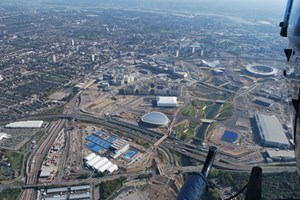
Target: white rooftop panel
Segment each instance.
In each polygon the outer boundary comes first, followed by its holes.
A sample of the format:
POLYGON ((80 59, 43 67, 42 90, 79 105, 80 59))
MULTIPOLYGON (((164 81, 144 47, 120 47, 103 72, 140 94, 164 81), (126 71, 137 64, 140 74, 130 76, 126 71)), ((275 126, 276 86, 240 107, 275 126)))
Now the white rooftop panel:
POLYGON ((0 141, 4 138, 8 138, 9 136, 5 133, 0 133, 0 141))
POLYGON ((96 157, 86 163, 90 166, 93 166, 102 159, 100 156, 96 156, 96 157))
POLYGON ((176 107, 177 105, 177 98, 175 97, 165 97, 160 96, 156 97, 157 102, 157 106, 168 107, 176 107))
POLYGON ((53 193, 67 192, 68 190, 68 188, 66 187, 62 188, 55 188, 47 189, 47 192, 48 194, 53 193))
POLYGON ((106 170, 109 171, 111 173, 119 169, 117 165, 113 164, 115 165, 113 165, 106 170))
POLYGON ((90 154, 84 158, 86 161, 90 161, 91 160, 97 156, 95 153, 92 153, 90 154))
POLYGON ((45 200, 65 200, 68 198, 63 196, 62 197, 58 196, 60 197, 46 197, 45 200))
POLYGON ((100 172, 103 172, 113 165, 113 163, 109 162, 106 163, 98 169, 100 172))
POLYGON ((81 190, 87 190, 91 188, 91 186, 89 185, 82 185, 80 186, 72 186, 70 190, 72 191, 81 190))
POLYGON ((92 168, 97 169, 106 163, 110 161, 106 158, 103 158, 92 166, 94 167, 92 168))
POLYGON ((18 121, 20 122, 15 122, 7 124, 5 127, 8 128, 38 128, 42 127, 43 121, 18 121))
POLYGON ((74 199, 78 200, 76 199, 80 200, 85 199, 90 199, 91 197, 91 195, 90 194, 86 194, 82 193, 84 194, 71 194, 69 198, 71 200, 76 200, 74 199))

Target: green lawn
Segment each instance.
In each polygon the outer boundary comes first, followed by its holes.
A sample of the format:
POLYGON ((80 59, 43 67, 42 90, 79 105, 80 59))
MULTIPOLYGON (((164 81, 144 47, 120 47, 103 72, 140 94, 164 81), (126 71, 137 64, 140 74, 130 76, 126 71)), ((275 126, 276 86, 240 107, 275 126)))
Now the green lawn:
POLYGON ((5 150, 5 153, 8 158, 8 162, 10 163, 13 170, 18 171, 21 169, 22 162, 23 156, 23 155, 9 150, 5 150))
POLYGON ((100 199, 106 199, 111 195, 117 191, 122 188, 124 182, 125 182, 127 178, 125 177, 121 177, 119 178, 114 180, 103 182, 100 184, 101 189, 103 192, 100 199))
POLYGON ((66 79, 62 77, 54 75, 51 75, 47 77, 48 80, 60 82, 64 82, 66 79))
POLYGON ((184 122, 180 124, 175 127, 174 128, 175 132, 176 130, 177 135, 179 135, 181 139, 187 142, 192 138, 195 136, 195 128, 200 124, 196 123, 191 123, 187 121, 184 122))
POLYGON ((0 168, 0 180, 10 180, 11 178, 11 174, 9 170, 4 169, 0 168))
POLYGON ((190 104, 186 107, 185 107, 182 114, 185 116, 188 116, 195 117, 195 108, 191 105, 193 104, 190 104))
POLYGON ((210 102, 206 102, 202 101, 195 99, 197 100, 194 100, 189 104, 185 107, 182 113, 182 115, 190 117, 199 118, 204 118, 206 117, 206 113, 214 104, 210 102))
POLYGON ((220 110, 216 118, 214 119, 221 121, 225 120, 229 118, 233 115, 234 111, 234 106, 231 104, 227 103, 223 105, 220 110))
POLYGON ((0 200, 17 200, 19 195, 20 195, 21 191, 21 189, 19 188, 15 188, 17 189, 7 189, 3 190, 0 194, 0 200))

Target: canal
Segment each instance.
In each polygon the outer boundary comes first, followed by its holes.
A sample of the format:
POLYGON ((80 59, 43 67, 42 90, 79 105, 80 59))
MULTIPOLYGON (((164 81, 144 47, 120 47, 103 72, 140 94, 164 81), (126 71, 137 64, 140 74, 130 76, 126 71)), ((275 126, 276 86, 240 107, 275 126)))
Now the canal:
MULTIPOLYGON (((192 144, 196 145, 200 145, 203 143, 200 141, 203 141, 208 128, 211 125, 209 124, 204 123, 197 129, 196 138, 200 139, 198 140, 194 140, 193 139, 192 144)), ((222 105, 221 103, 215 103, 213 107, 207 112, 206 118, 209 119, 213 119, 219 111, 222 105)))

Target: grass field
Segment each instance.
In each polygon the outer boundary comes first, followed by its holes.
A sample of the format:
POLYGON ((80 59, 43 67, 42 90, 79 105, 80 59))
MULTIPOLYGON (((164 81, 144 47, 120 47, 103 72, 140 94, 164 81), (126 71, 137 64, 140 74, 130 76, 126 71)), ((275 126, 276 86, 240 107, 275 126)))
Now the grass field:
POLYGON ((54 75, 51 75, 47 77, 48 80, 60 82, 64 82, 66 79, 62 77, 54 75))
POLYGON ((206 102, 202 101, 195 99, 197 100, 194 100, 189 104, 185 107, 182 113, 182 115, 190 117, 199 118, 205 118, 207 110, 209 110, 213 105, 214 104, 210 102, 206 102))
POLYGON ((18 171, 21 169, 22 162, 23 156, 23 155, 9 150, 5 150, 5 153, 8 158, 8 162, 10 163, 13 170, 18 171))
POLYGON ((2 168, 0 168, 0 180, 10 180, 11 178, 11 172, 9 170, 2 168))
POLYGON ((16 188, 14 189, 7 189, 3 190, 0 194, 0 200, 17 200, 19 195, 20 195, 21 191, 21 189, 20 188, 16 188))
POLYGON ((222 106, 218 114, 215 119, 221 121, 223 121, 229 118, 233 115, 234 111, 234 106, 231 104, 228 103, 223 105, 222 106))
POLYGON ((195 123, 191 123, 187 120, 182 123, 176 126, 174 129, 176 131, 177 135, 179 135, 182 140, 187 141, 194 137, 195 135, 195 131, 196 127, 200 124, 195 123))

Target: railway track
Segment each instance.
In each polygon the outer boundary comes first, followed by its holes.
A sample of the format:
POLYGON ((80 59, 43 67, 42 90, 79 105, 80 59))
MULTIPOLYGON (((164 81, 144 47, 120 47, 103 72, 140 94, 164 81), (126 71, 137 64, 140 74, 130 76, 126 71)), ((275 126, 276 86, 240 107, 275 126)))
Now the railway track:
MULTIPOLYGON (((65 121, 64 119, 58 121, 55 125, 49 128, 48 135, 37 149, 34 153, 33 151, 31 158, 27 161, 26 176, 26 185, 35 184, 37 184, 38 179, 38 175, 44 158, 47 152, 48 152, 52 145, 55 139, 58 135, 59 133, 62 129, 64 125, 65 121)), ((34 199, 34 190, 32 189, 27 189, 23 191, 23 192, 20 199, 25 199, 27 200, 34 199)))

